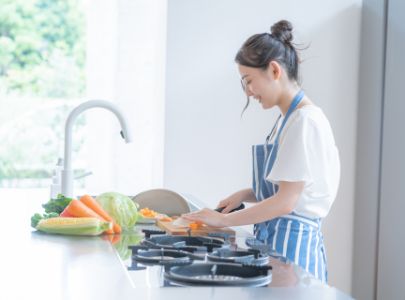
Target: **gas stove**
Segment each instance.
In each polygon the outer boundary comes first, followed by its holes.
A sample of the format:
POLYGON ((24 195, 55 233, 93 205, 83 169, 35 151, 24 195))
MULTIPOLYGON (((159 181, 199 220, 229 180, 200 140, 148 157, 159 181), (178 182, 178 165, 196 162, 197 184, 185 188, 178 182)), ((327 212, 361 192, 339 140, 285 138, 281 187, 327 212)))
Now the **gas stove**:
POLYGON ((145 237, 139 245, 129 246, 132 251, 131 263, 128 269, 133 280, 134 284, 162 286, 223 286, 252 287, 267 286, 272 280, 271 266, 269 266, 269 256, 259 250, 250 248, 240 248, 233 241, 233 237, 225 234, 216 234, 212 236, 186 236, 168 235, 165 231, 143 229, 145 237))

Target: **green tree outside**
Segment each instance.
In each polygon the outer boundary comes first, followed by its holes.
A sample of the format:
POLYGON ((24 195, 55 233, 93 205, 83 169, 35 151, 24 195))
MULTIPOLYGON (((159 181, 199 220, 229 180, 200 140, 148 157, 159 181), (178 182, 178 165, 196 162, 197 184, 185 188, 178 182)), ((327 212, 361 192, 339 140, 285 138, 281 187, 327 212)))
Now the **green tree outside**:
MULTIPOLYGON (((63 148, 63 125, 68 112, 72 107, 68 104, 81 98, 85 90, 85 16, 82 6, 82 1, 76 0, 0 0, 0 163, 0 182, 5 179, 32 178, 46 178, 50 176, 51 168, 63 148)), ((75 135, 75 151, 78 156, 84 139, 80 135, 75 135)), ((82 117, 76 126, 78 132, 85 121, 82 117)))

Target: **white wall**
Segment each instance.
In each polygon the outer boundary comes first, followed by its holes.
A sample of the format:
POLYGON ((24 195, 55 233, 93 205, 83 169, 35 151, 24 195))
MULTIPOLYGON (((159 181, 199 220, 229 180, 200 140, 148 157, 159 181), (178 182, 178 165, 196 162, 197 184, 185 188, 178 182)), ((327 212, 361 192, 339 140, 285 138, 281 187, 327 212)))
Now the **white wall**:
POLYGON ((342 165, 341 185, 338 196, 329 216, 324 223, 324 233, 328 253, 330 284, 350 294, 351 278, 355 144, 360 23, 361 17, 361 0, 320 1, 238 1, 232 0, 210 1, 171 0, 168 4, 168 42, 167 47, 164 182, 165 187, 178 191, 192 194, 213 207, 222 198, 236 190, 250 186, 251 177, 250 144, 262 143, 277 115, 277 111, 264 111, 253 102, 241 120, 240 113, 245 103, 245 98, 241 90, 236 66, 233 59, 238 49, 246 38, 255 33, 268 31, 272 24, 282 18, 290 20, 294 24, 297 41, 311 45, 303 54, 304 62, 302 66, 303 87, 310 98, 325 111, 332 125, 340 152, 342 165))
POLYGON ((162 186, 163 176, 164 93, 166 28, 166 0, 121 0, 117 1, 102 0, 89 2, 87 10, 87 58, 86 62, 87 76, 87 99, 104 99, 116 103, 126 116, 133 134, 133 142, 127 145, 119 134, 120 128, 118 121, 110 112, 99 109, 87 113, 86 140, 85 146, 87 151, 90 168, 94 174, 86 179, 87 193, 97 194, 112 190, 130 195, 134 195, 144 190, 162 186))

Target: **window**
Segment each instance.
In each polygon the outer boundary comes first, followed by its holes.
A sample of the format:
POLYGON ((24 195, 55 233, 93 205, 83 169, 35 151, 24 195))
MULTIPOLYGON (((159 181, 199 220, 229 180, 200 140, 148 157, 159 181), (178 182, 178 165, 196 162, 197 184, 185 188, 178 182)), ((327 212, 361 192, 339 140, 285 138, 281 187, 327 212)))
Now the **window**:
POLYGON ((94 0, 1 0, 0 20, 0 187, 49 187, 51 175, 58 158, 63 156, 65 119, 73 107, 87 100, 100 99, 113 102, 118 105, 128 118, 134 137, 133 144, 125 144, 118 133, 120 129, 116 118, 110 113, 100 108, 81 114, 74 125, 72 166, 77 175, 91 171, 93 175, 75 182, 75 188, 79 185, 89 193, 97 193, 114 190, 132 195, 146 189, 163 185, 164 86, 166 29, 166 0, 128 0, 124 1, 94 0))
MULTIPOLYGON (((85 74, 85 14, 80 0, 1 0, 0 21, 0 126, 0 187, 39 187, 48 185, 52 170, 63 150, 63 123, 72 104, 77 103, 85 94, 86 87, 85 74)), ((81 157, 83 140, 75 142, 75 155, 81 157)), ((75 127, 76 135, 80 136, 80 128, 86 123, 85 119, 81 118, 79 124, 75 127)), ((87 168, 84 164, 80 168, 87 168)))

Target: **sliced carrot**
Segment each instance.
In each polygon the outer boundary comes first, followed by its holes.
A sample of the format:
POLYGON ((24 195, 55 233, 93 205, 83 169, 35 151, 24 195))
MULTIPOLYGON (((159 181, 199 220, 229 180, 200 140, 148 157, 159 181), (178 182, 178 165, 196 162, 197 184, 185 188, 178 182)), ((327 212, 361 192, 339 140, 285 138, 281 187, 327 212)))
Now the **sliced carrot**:
MULTIPOLYGON (((69 214, 75 217, 94 217, 99 219, 103 221, 107 221, 102 217, 90 208, 83 203, 78 200, 74 199, 73 199, 65 209, 64 211, 65 211, 69 214)), ((110 234, 114 233, 113 229, 110 229, 105 232, 109 234, 110 234)))
POLYGON ((203 223, 197 221, 192 223, 191 223, 188 225, 191 230, 196 230, 202 227, 203 223))
POLYGON ((113 229, 114 233, 121 233, 121 229, 120 225, 116 223, 113 219, 102 207, 94 198, 88 195, 84 195, 80 198, 80 202, 84 203, 84 204, 95 212, 108 222, 112 222, 113 224, 113 229))
POLYGON ((163 217, 159 219, 160 221, 165 222, 170 222, 174 220, 170 217, 163 217))
POLYGON ((143 215, 141 216, 148 217, 155 217, 157 214, 158 213, 153 210, 146 207, 141 209, 140 210, 139 212, 143 215))

